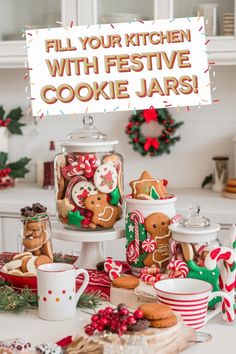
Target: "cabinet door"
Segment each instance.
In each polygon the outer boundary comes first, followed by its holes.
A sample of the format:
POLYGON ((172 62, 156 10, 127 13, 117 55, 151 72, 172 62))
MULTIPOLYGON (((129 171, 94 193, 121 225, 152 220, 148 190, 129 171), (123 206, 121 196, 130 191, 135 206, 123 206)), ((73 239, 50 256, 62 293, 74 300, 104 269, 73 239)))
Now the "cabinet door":
POLYGON ((28 28, 47 28, 61 26, 70 26, 72 22, 75 26, 77 23, 77 0, 19 0, 0 0, 0 68, 24 68, 24 63, 27 57, 26 51, 24 30, 28 28))
POLYGON ((78 0, 78 23, 82 25, 113 23, 143 20, 152 20, 156 18, 157 4, 158 0, 149 0, 145 2, 142 0, 118 0, 78 0))
POLYGON ((1 220, 1 227, 2 233, 1 231, 2 237, 2 251, 5 252, 16 252, 20 251, 20 227, 21 227, 19 218, 7 217, 2 217, 1 220))

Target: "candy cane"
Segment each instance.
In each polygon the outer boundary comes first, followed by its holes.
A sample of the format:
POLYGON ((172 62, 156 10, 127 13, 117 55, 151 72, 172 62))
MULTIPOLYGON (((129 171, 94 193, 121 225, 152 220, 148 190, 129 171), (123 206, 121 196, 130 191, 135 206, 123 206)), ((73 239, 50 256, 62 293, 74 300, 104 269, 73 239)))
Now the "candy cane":
POLYGON ((234 250, 227 247, 219 247, 214 249, 206 256, 205 263, 205 267, 210 270, 214 269, 217 265, 219 261, 223 260, 225 265, 225 269, 221 273, 221 277, 220 286, 224 292, 228 294, 231 300, 230 303, 225 299, 223 299, 222 304, 222 312, 223 312, 222 316, 225 321, 231 322, 235 319, 234 306, 235 306, 234 291, 236 283, 236 254, 234 250))
POLYGON ((189 269, 186 263, 186 262, 179 260, 170 260, 172 261, 168 264, 167 269, 169 269, 171 272, 168 274, 170 278, 185 278, 187 275, 189 271, 189 269))
POLYGON ((139 224, 143 224, 144 222, 144 217, 142 213, 136 210, 130 214, 130 218, 134 223, 134 231, 135 239, 134 237, 135 243, 134 247, 135 251, 135 261, 139 256, 140 251, 139 242, 139 224))
POLYGON ((152 285, 154 285, 154 284, 156 281, 156 277, 154 275, 148 274, 143 273, 143 274, 140 275, 140 279, 143 281, 152 285))
POLYGON ((143 268, 142 267, 141 273, 144 274, 148 274, 155 275, 160 273, 161 272, 160 269, 161 268, 159 268, 155 265, 154 264, 150 267, 146 266, 143 268))

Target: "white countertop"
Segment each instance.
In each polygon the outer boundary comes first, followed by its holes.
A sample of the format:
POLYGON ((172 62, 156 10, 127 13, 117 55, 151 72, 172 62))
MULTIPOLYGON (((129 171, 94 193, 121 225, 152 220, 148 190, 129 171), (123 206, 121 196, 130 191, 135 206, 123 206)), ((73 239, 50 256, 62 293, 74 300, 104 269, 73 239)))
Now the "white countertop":
MULTIPOLYGON (((0 340, 5 340, 9 338, 13 338, 20 337, 29 340, 33 346, 46 342, 55 342, 69 335, 75 336, 82 333, 82 329, 89 321, 89 315, 79 310, 74 318, 66 321, 45 321, 38 318, 36 309, 27 313, 18 315, 8 314, 1 314, 0 319, 0 340)), ((236 323, 229 325, 225 324, 218 315, 202 328, 201 331, 209 333, 212 335, 212 340, 206 343, 196 344, 184 351, 185 354, 207 354, 205 353, 221 354, 225 352, 227 354, 235 354, 235 343, 236 323)), ((92 310, 85 310, 92 312, 92 310)))
MULTIPOLYGON (((204 189, 190 189, 188 188, 184 189, 172 189, 171 192, 178 196, 176 207, 177 212, 186 215, 189 207, 193 202, 197 202, 200 204, 202 213, 209 217, 214 221, 224 224, 229 224, 236 223, 236 200, 227 199, 222 197, 220 194, 204 189)), ((51 215, 55 215, 55 211, 54 190, 46 190, 41 188, 36 185, 19 183, 13 188, 9 188, 4 190, 0 190, 0 215, 19 214, 21 208, 35 202, 39 202, 47 206, 51 215)))

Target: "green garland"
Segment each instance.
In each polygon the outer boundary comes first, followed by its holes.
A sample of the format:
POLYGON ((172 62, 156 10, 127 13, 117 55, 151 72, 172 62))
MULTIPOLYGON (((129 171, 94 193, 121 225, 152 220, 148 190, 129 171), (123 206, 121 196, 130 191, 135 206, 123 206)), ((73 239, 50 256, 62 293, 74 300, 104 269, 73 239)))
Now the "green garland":
MULTIPOLYGON (((0 312, 10 312, 16 314, 22 313, 23 311, 27 311, 31 309, 36 309, 38 306, 38 299, 37 294, 33 293, 30 289, 26 287, 21 292, 15 291, 12 287, 8 285, 9 283, 0 280, 0 312)), ((101 295, 99 291, 95 291, 93 292, 84 292, 80 297, 77 304, 77 308, 88 308, 93 309, 99 306, 101 302, 101 295)))
POLYGON ((165 153, 170 153, 170 147, 180 140, 180 136, 175 135, 176 131, 184 122, 176 122, 171 116, 168 110, 164 108, 162 109, 155 109, 152 107, 147 110, 134 112, 132 116, 129 118, 129 122, 127 126, 125 132, 129 137, 129 142, 133 147, 134 150, 138 152, 143 156, 149 155, 150 156, 159 156, 165 153), (158 122, 163 128, 160 135, 156 137, 151 138, 144 136, 141 132, 141 127, 144 122, 148 124, 151 120, 158 122))

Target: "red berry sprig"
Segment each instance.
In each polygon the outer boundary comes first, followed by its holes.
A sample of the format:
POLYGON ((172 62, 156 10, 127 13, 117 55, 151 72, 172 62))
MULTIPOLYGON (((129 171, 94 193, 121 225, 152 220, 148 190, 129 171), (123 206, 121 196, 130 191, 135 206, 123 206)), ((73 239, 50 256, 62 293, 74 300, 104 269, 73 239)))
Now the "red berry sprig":
POLYGON ((94 334, 95 331, 101 332, 105 330, 113 333, 117 333, 120 336, 128 330, 132 330, 132 326, 136 325, 144 317, 143 312, 139 308, 133 313, 129 310, 125 304, 120 304, 115 308, 107 307, 103 310, 99 310, 96 314, 92 315, 91 319, 91 323, 84 327, 85 333, 90 336, 94 334))

